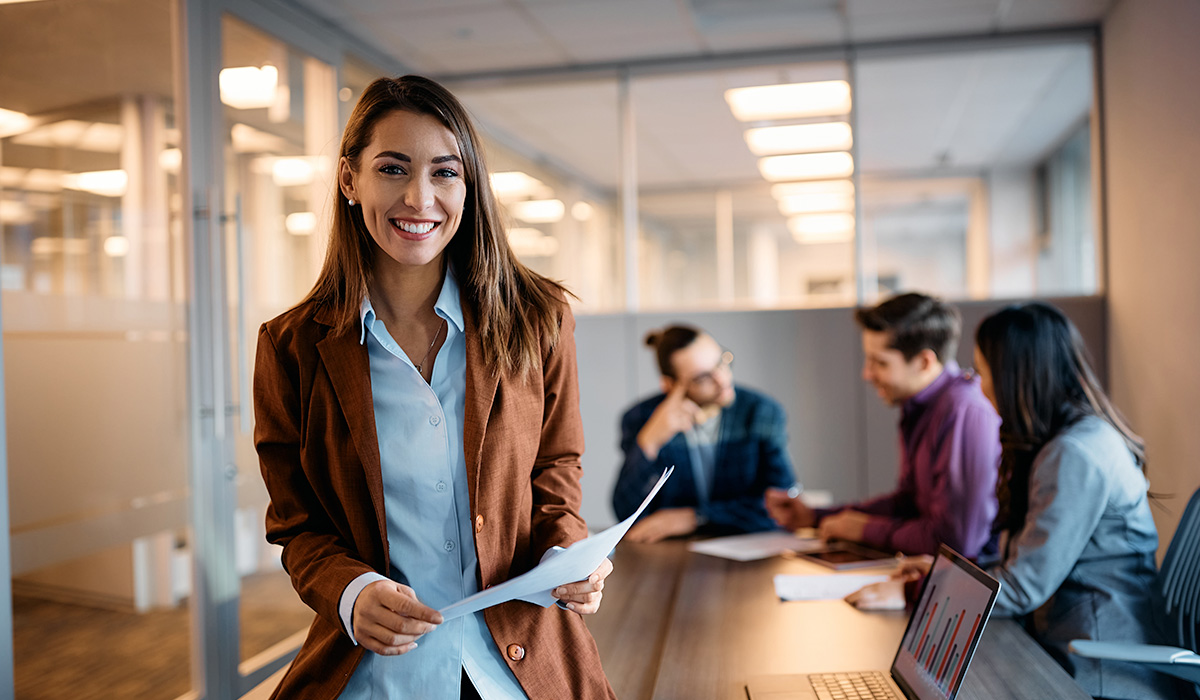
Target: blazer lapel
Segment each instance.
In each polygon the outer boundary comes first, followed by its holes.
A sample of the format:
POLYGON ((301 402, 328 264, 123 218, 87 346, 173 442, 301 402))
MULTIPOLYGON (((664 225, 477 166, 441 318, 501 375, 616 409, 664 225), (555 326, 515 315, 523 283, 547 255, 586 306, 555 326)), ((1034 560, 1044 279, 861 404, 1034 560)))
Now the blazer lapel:
MULTIPOLYGON (((384 545, 385 565, 387 560, 387 545, 386 522, 381 464, 370 383, 370 368, 367 347, 359 343, 353 332, 341 333, 331 332, 316 345, 332 384, 365 473, 366 482, 384 545)), ((318 313, 314 320, 332 326, 318 313)))
POLYGON ((464 454, 470 495, 473 511, 478 509, 476 498, 482 464, 482 450, 488 422, 499 381, 498 372, 488 371, 479 334, 475 309, 466 296, 465 287, 460 297, 463 314, 464 332, 466 347, 466 373, 464 431, 464 454))

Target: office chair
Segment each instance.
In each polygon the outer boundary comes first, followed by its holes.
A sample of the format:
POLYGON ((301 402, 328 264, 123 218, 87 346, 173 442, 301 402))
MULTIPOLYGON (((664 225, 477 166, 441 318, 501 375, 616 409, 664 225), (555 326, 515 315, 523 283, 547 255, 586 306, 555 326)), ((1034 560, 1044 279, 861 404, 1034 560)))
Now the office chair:
POLYGON ((1200 489, 1191 498, 1169 546, 1159 574, 1159 580, 1171 633, 1180 647, 1085 640, 1073 640, 1068 649, 1076 655, 1092 658, 1117 660, 1141 664, 1154 670, 1184 679, 1194 684, 1200 696, 1200 656, 1195 652, 1200 631, 1200 489))

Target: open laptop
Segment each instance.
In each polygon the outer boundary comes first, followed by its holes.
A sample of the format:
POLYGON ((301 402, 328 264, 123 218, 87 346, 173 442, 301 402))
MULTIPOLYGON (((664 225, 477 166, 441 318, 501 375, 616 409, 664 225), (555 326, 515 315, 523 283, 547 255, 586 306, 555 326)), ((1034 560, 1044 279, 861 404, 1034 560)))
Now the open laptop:
POLYGON ((914 700, 954 700, 993 606, 1001 583, 943 544, 924 584, 888 674, 881 671, 765 676, 750 680, 746 689, 749 700, 823 700, 827 698, 890 698, 914 700))

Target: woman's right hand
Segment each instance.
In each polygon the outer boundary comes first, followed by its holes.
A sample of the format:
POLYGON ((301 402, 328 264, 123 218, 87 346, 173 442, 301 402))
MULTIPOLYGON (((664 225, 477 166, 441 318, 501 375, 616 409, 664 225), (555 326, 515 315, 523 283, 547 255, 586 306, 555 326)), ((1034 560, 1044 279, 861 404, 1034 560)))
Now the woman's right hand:
POLYGON ((887 581, 868 585, 847 596, 844 600, 861 610, 902 610, 906 607, 905 584, 927 575, 932 566, 933 558, 927 554, 914 557, 902 557, 898 566, 887 581))
POLYGON ((357 597, 352 614, 352 622, 355 638, 364 648, 381 655, 397 655, 406 653, 416 648, 418 638, 436 628, 444 619, 439 612, 420 603, 411 587, 388 580, 381 580, 366 586, 357 597))

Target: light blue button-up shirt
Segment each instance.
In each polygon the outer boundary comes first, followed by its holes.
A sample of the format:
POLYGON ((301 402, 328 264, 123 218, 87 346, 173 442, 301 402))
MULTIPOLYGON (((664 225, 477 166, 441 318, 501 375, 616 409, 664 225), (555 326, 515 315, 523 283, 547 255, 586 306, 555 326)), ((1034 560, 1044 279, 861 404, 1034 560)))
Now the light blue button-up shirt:
MULTIPOLYGON (((463 443, 466 372, 466 348, 458 284, 448 268, 434 310, 446 323, 446 338, 435 359, 431 381, 428 385, 373 311, 369 300, 362 301, 362 340, 368 347, 372 395, 382 470, 391 579, 411 587, 421 602, 437 610, 478 591, 475 574, 477 568, 463 443)), ((463 669, 484 700, 523 699, 527 697, 493 641, 481 612, 446 622, 418 640, 415 650, 399 656, 383 656, 367 652, 340 697, 348 700, 414 698, 435 700, 459 698, 463 669)), ((385 577, 372 573, 360 576, 343 591, 340 614, 352 639, 351 615, 355 599, 365 586, 385 577)))

